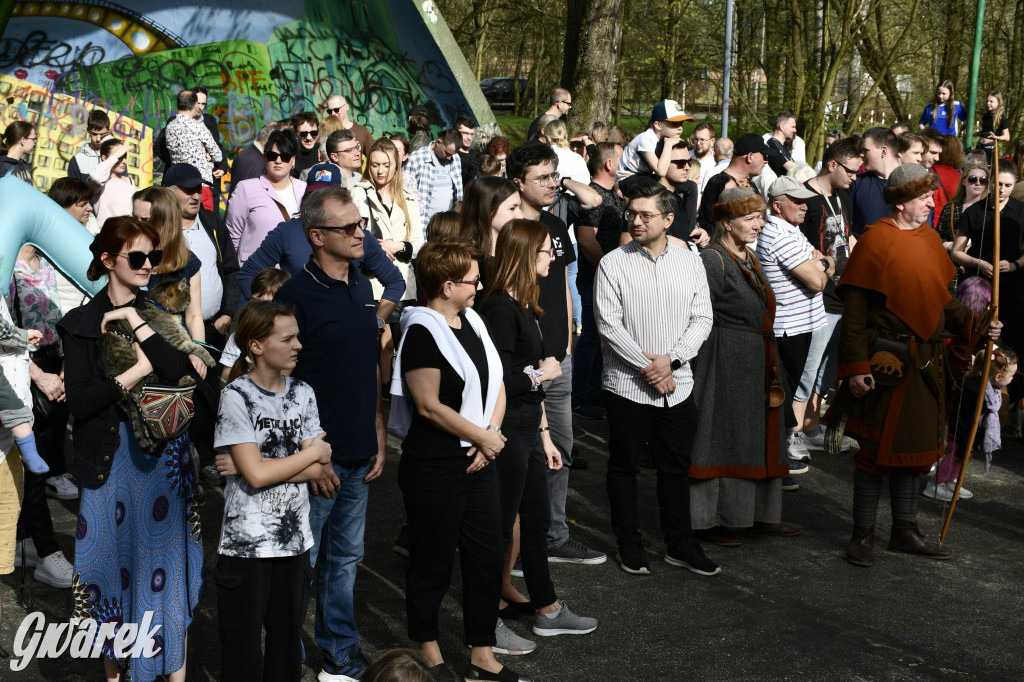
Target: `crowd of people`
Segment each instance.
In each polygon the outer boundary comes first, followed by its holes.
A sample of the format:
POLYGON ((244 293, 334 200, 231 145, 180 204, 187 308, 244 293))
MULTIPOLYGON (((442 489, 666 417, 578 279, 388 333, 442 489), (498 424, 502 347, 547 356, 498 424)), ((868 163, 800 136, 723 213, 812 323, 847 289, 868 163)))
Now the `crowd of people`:
MULTIPOLYGON (((927 539, 916 522, 921 477, 936 469, 922 494, 951 501, 970 418, 947 401, 955 379, 987 404, 983 446, 989 462, 1000 446, 998 412, 1004 391, 1012 404, 1024 397, 1013 348, 1022 347, 1024 188, 1024 141, 992 172, 994 141, 1010 139, 1000 93, 990 93, 976 150, 962 147, 963 109, 946 80, 922 115, 920 132, 877 127, 847 138, 834 131, 818 166, 808 165, 792 112, 780 112, 770 133, 719 139, 708 121, 682 136, 690 117, 671 99, 656 104, 647 130, 629 140, 622 128, 595 121, 585 132, 566 129, 572 93, 558 88, 522 146, 481 134, 468 116, 435 135, 423 106, 410 111, 408 133, 373 138, 340 94, 326 99, 323 109, 265 125, 229 166, 203 87, 184 91, 153 147, 165 165, 159 184, 139 189, 126 169, 127 144, 113 136, 107 114, 93 110, 87 121, 89 137, 47 194, 93 235, 88 278, 106 285, 90 300, 31 244, 19 251, 6 307, 0 305, 0 574, 33 567, 36 580, 73 591, 74 616, 129 624, 151 611, 162 628, 157 655, 134 659, 102 642, 106 679, 185 679, 187 632, 203 589, 202 487, 225 486, 214 575, 224 680, 299 680, 305 655, 300 637, 311 597, 315 598, 315 640, 323 655, 319 681, 456 679, 439 644, 439 610, 459 556, 469 680, 527 680, 494 657, 532 653, 538 644, 504 623, 525 618, 531 637, 587 635, 600 625, 559 598, 549 563, 603 564, 608 557, 570 534, 566 510, 570 472, 589 464, 573 446, 573 420, 608 421, 608 514, 620 569, 638 576, 654 571, 640 528, 638 473, 653 466, 666 563, 708 577, 722 572, 700 543, 738 548, 748 535, 797 536, 804 529, 784 518, 785 499, 833 429, 856 460, 849 563, 870 567, 881 487, 888 476, 892 513, 889 549, 937 559, 951 559, 951 549, 927 539), (420 650, 391 652, 372 664, 360 647, 354 603, 356 566, 363 558, 369 483, 382 475, 388 432, 403 440, 397 474, 407 517, 394 548, 409 560, 405 589, 408 637, 420 650), (46 497, 80 500, 72 562, 57 547, 46 497), (991 382, 983 387, 969 362, 947 373, 948 346, 969 356, 985 335, 1000 341, 991 382), (1003 323, 985 316, 994 267, 1003 274, 1003 323), (995 212, 1002 216, 1001 261, 991 263, 995 212), (71 472, 64 457, 68 421, 73 419, 71 472), (224 217, 215 209, 228 191, 224 217)), ((18 121, 4 131, 0 170, 30 183, 34 126, 18 121)))

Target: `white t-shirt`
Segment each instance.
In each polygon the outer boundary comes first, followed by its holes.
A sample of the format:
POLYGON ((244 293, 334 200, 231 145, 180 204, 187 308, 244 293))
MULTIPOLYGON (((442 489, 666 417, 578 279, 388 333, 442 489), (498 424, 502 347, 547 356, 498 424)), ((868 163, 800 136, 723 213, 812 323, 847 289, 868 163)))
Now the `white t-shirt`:
POLYGON ((289 216, 293 218, 299 215, 299 207, 296 201, 292 184, 290 184, 287 188, 280 190, 274 189, 281 203, 284 207, 289 216))
MULTIPOLYGON (((257 386, 247 375, 242 375, 225 387, 221 395, 215 432, 215 450, 230 453, 230 445, 255 442, 263 458, 284 458, 300 451, 303 441, 322 434, 314 391, 302 381, 287 376, 285 389, 279 393, 270 393, 257 386)), ((296 556, 313 546, 313 540, 309 520, 308 488, 306 484, 283 482, 255 489, 240 474, 227 478, 223 521, 218 549, 220 554, 245 558, 264 558, 296 556)))
POLYGON ((639 172, 652 170, 643 158, 640 152, 654 152, 658 142, 658 137, 653 128, 649 128, 632 139, 624 149, 618 169, 618 175, 620 179, 639 172))
POLYGON ((201 313, 204 320, 210 320, 220 310, 223 296, 223 283, 218 270, 218 260, 216 247, 209 235, 200 223, 198 215, 191 228, 184 230, 184 235, 189 248, 201 261, 200 275, 201 279, 201 313))

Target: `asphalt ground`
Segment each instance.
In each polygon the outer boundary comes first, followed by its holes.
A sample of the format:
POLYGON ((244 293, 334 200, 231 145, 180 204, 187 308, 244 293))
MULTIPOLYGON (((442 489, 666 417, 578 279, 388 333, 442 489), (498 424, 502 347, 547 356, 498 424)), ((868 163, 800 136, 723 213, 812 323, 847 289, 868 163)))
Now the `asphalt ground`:
MULTIPOLYGON (((641 521, 652 560, 652 576, 629 576, 614 561, 615 547, 608 520, 605 487, 606 421, 576 420, 577 447, 590 467, 571 472, 568 509, 574 537, 610 555, 607 563, 595 566, 555 564, 550 568, 558 594, 578 613, 599 618, 600 625, 592 635, 539 638, 536 652, 524 657, 498 656, 510 668, 544 682, 604 680, 1014 680, 1023 679, 1024 555, 1021 542, 1024 523, 1024 443, 1008 437, 987 474, 982 458, 971 461, 965 483, 976 497, 958 504, 946 544, 955 550, 952 561, 937 561, 885 551, 890 522, 887 492, 882 495, 873 568, 854 568, 843 559, 851 528, 853 457, 814 452, 809 473, 797 477, 802 489, 784 495, 784 519, 804 525, 804 534, 793 538, 748 538, 736 549, 706 546, 707 554, 724 567, 719 577, 703 577, 660 561, 664 550, 651 470, 641 474, 641 521)), ((366 537, 366 557, 357 574, 356 597, 362 648, 372 657, 392 648, 411 646, 405 632, 404 588, 406 561, 391 550, 404 514, 397 484, 398 443, 391 440, 382 480, 372 483, 366 537)), ((223 500, 221 489, 212 489, 201 511, 206 558, 207 587, 189 634, 188 680, 218 680, 220 663, 215 592, 212 581, 223 500)), ((58 680, 65 682, 102 679, 101 663, 67 658, 33 661, 25 671, 14 673, 0 660, 0 681, 58 680)), ((468 664, 468 650, 462 645, 461 584, 457 566, 451 589, 442 606, 440 647, 456 674, 468 664)), ((19 603, 20 569, 0 579, 4 610, 0 641, 9 651, 25 611, 19 603)), ((29 577, 27 584, 35 605, 50 621, 67 619, 71 606, 70 590, 55 590, 29 577)), ((77 502, 49 501, 60 545, 70 560, 77 502)), ((946 506, 920 497, 919 517, 923 531, 936 538, 946 506)), ((309 655, 302 680, 315 680, 321 659, 314 641, 312 612, 303 638, 309 655)), ((509 621, 510 628, 531 639, 529 621, 509 621)))

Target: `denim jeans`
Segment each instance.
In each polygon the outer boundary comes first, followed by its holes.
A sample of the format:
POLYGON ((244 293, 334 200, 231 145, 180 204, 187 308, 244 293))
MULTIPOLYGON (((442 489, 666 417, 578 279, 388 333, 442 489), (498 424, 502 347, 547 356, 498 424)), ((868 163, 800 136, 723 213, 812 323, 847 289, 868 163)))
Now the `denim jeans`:
POLYGON ((314 543, 310 551, 310 564, 316 567, 318 558, 323 560, 318 569, 315 638, 324 653, 324 668, 330 672, 331 665, 340 666, 359 653, 359 639, 354 617, 354 587, 357 565, 364 557, 364 535, 369 487, 363 480, 373 464, 371 459, 332 463, 341 485, 332 498, 310 495, 310 522, 314 543))
POLYGON ((567 277, 573 309, 572 310, 572 317, 574 327, 581 325, 581 301, 577 286, 578 262, 579 255, 578 244, 574 243, 573 248, 577 260, 567 265, 567 277))
POLYGON ((572 406, 597 407, 601 401, 601 383, 602 361, 599 336, 593 311, 593 283, 580 285, 579 290, 581 302, 582 332, 573 350, 572 385, 572 406))
POLYGON ((799 381, 795 381, 794 400, 801 402, 807 401, 813 392, 818 378, 819 370, 829 342, 831 334, 834 328, 830 326, 827 318, 826 323, 811 332, 811 340, 804 366, 803 371, 799 378, 799 381))
POLYGON ((552 442, 560 452, 563 462, 562 468, 558 470, 547 470, 550 510, 550 524, 547 534, 547 548, 554 549, 562 546, 569 538, 569 532, 566 520, 566 501, 569 473, 572 462, 573 443, 571 390, 573 371, 573 357, 568 355, 560 363, 562 373, 559 378, 545 385, 545 409, 552 442))
POLYGON ((838 347, 839 325, 842 315, 838 314, 826 313, 828 334, 828 340, 824 355, 821 361, 818 371, 814 388, 814 392, 820 396, 826 395, 836 380, 838 363, 838 347))

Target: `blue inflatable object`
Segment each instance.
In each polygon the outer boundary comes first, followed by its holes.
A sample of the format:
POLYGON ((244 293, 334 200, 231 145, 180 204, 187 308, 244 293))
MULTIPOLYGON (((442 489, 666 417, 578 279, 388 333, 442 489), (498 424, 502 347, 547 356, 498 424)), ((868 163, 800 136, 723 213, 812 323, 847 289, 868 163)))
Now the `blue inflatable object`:
POLYGON ((94 296, 106 285, 106 276, 95 282, 87 280, 87 270, 92 258, 90 247, 94 237, 87 229, 51 199, 21 179, 9 175, 0 179, 0 206, 3 210, 3 222, 0 228, 0 293, 9 291, 13 268, 20 250, 26 244, 31 244, 44 254, 51 264, 87 295, 94 296))

